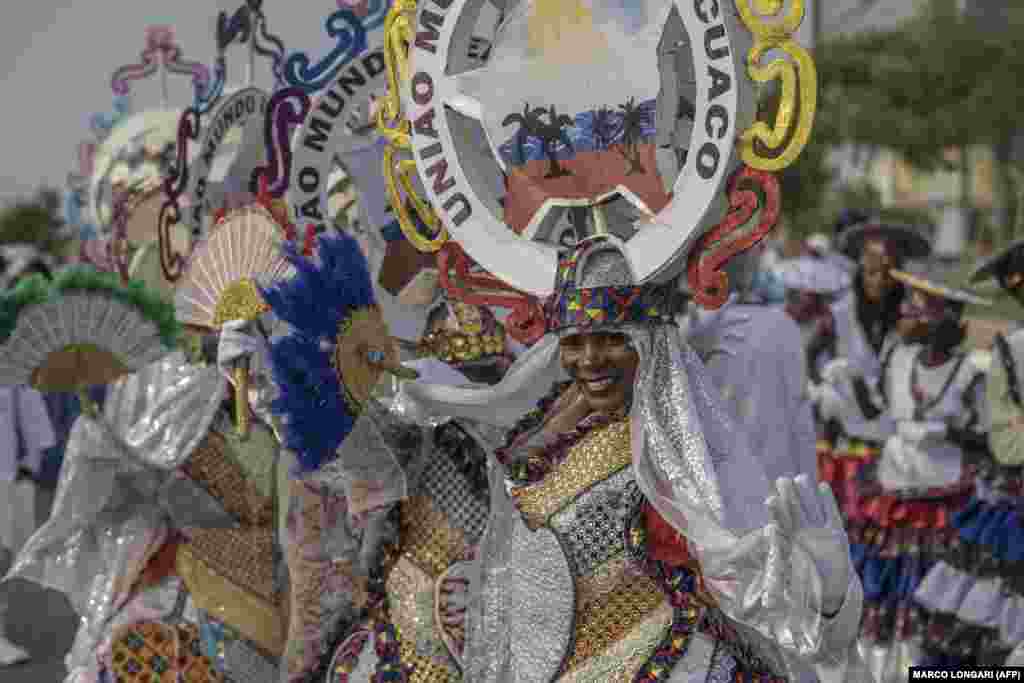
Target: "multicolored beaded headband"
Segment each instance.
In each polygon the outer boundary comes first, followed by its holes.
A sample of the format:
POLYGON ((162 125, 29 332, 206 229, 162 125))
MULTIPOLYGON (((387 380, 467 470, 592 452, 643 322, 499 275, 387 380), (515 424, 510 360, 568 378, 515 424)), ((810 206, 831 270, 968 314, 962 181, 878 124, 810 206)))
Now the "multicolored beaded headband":
POLYGON ((576 279, 581 258, 587 252, 606 241, 600 236, 581 243, 560 256, 554 293, 547 303, 546 308, 547 332, 563 331, 570 328, 581 331, 632 324, 642 325, 671 322, 673 318, 671 288, 663 285, 605 286, 586 288, 577 287, 576 279))

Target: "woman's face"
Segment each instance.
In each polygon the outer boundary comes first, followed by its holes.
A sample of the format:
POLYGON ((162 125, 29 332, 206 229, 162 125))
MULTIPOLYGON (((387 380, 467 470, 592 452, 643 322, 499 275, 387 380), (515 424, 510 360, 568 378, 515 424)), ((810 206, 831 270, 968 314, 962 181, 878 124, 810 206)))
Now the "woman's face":
POLYGON ((631 346, 626 334, 609 332, 593 332, 570 335, 560 340, 560 353, 562 366, 578 386, 593 412, 609 414, 617 412, 627 406, 630 400, 640 356, 631 346))
POLYGON ((945 311, 944 303, 941 298, 932 296, 917 290, 911 290, 908 296, 901 305, 901 318, 898 328, 900 335, 908 342, 917 342, 926 340, 934 326, 942 319, 945 311))
POLYGON ((895 286, 895 281, 891 275, 891 271, 895 264, 886 243, 881 240, 871 240, 865 245, 861 260, 862 278, 865 296, 873 303, 881 302, 895 286))

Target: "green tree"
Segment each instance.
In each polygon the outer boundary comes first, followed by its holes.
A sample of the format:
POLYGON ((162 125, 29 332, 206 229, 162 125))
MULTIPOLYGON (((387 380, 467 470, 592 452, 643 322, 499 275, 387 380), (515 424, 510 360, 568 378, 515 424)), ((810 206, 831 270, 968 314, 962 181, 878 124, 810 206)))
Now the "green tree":
MULTIPOLYGON (((830 221, 840 197, 829 197, 830 174, 826 163, 829 151, 840 144, 851 143, 893 150, 911 164, 923 170, 951 169, 944 155, 947 148, 1004 144, 1020 127, 1019 111, 1024 111, 1024 89, 1018 88, 1017 77, 1024 69, 1024 8, 1010 10, 1002 31, 985 28, 970 17, 961 16, 950 3, 938 2, 905 25, 882 31, 862 32, 828 39, 815 53, 819 82, 818 108, 812 139, 797 162, 781 174, 786 222, 795 233, 804 234, 830 221)), ((1001 184, 1013 188, 1008 179, 1001 184)))
POLYGON ((0 211, 0 244, 26 243, 31 244, 56 257, 61 255, 68 242, 63 230, 64 225, 60 213, 61 199, 58 191, 48 188, 42 188, 32 199, 20 199, 0 211))

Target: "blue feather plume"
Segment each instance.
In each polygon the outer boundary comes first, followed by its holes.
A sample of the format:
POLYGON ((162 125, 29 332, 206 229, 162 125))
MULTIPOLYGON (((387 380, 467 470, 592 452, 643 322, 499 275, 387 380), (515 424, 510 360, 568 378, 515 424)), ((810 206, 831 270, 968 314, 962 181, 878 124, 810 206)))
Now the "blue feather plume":
POLYGON ((296 454, 302 471, 314 471, 333 458, 338 448, 351 431, 356 417, 343 394, 344 390, 332 364, 332 351, 341 323, 355 311, 375 304, 369 268, 357 241, 348 235, 338 234, 318 238, 316 261, 305 259, 292 244, 285 245, 285 256, 296 269, 296 276, 261 292, 276 316, 291 325, 291 333, 272 343, 270 352, 274 379, 280 389, 280 394, 271 409, 284 420, 284 445, 296 454))

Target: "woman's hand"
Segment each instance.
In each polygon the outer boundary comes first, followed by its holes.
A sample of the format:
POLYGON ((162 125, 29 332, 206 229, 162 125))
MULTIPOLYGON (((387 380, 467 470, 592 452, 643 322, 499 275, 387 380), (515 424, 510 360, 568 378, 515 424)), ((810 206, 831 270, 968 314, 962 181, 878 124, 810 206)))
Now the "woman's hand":
POLYGON ((543 433, 548 436, 571 432, 586 417, 592 412, 591 408, 584 393, 576 382, 573 382, 561 396, 557 399, 543 428, 543 433))

